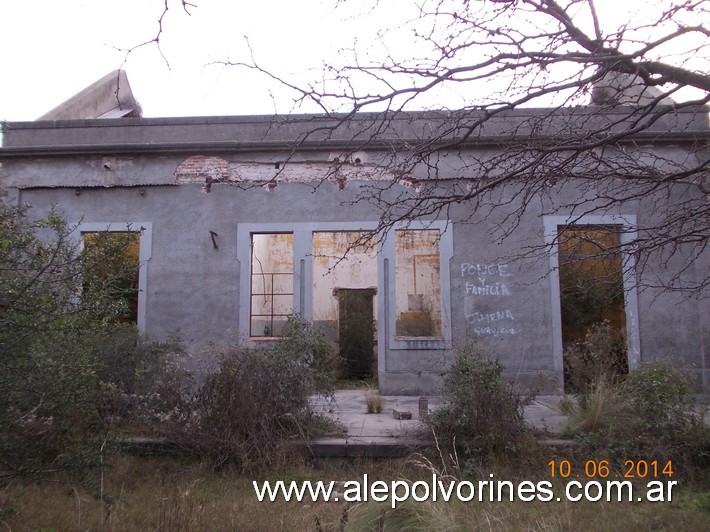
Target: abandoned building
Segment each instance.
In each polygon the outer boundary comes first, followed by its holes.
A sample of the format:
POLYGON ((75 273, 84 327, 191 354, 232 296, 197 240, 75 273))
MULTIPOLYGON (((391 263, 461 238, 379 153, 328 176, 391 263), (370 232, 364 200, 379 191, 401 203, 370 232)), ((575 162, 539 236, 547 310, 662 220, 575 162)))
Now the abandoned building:
MULTIPOLYGON (((584 336, 561 302, 571 267, 588 263, 601 245, 610 250, 635 237, 635 227, 647 224, 661 209, 673 210, 675 197, 664 195, 662 204, 635 199, 609 205, 603 199, 587 198, 581 211, 571 199, 591 192, 569 183, 528 202, 525 211, 512 218, 523 198, 505 189, 493 209, 462 202, 401 222, 395 216, 383 224, 381 199, 393 217, 401 198, 415 198, 433 180, 452 180, 484 154, 501 152, 517 136, 534 136, 527 124, 549 112, 536 109, 513 110, 487 122, 478 137, 438 156, 435 174, 419 165, 403 176, 387 162, 401 150, 435 134, 451 115, 443 112, 400 113, 386 119, 370 114, 343 118, 310 115, 185 118, 143 118, 126 79, 113 73, 36 122, 3 123, 3 145, 0 151, 0 183, 6 204, 29 205, 33 217, 45 216, 53 205, 76 227, 77 240, 103 231, 133 232, 139 266, 133 320, 141 330, 157 338, 177 333, 195 354, 209 342, 262 342, 279 337, 289 315, 296 313, 324 327, 346 358, 349 378, 375 378, 382 393, 428 393, 438 387, 442 359, 453 347, 470 341, 489 356, 500 359, 509 377, 552 393, 564 385, 564 343, 584 336)), ((632 369, 645 360, 670 358, 691 371, 706 391, 710 385, 708 319, 710 307, 707 299, 641 285, 644 276, 658 277, 674 266, 690 282, 705 275, 710 265, 706 250, 693 256, 691 265, 682 251, 636 270, 633 254, 607 256, 586 270, 592 277, 599 263, 612 272, 616 292, 602 299, 598 313, 626 335, 625 364, 632 369)), ((708 109, 690 108, 666 113, 642 140, 668 158, 680 162, 708 156, 708 109)), ((594 118, 592 109, 559 110, 553 118, 571 128, 594 118)))

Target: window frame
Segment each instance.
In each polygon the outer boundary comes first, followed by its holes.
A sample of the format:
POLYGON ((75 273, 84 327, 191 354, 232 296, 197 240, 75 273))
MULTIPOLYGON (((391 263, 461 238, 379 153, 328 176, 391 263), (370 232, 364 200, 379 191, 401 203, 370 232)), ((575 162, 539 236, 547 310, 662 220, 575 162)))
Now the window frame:
POLYGON ((295 235, 289 231, 283 231, 279 232, 251 232, 249 235, 249 243, 250 251, 249 264, 250 268, 249 275, 249 314, 248 335, 249 339, 262 340, 277 339, 282 337, 275 335, 253 335, 252 323, 255 316, 269 316, 273 331, 274 316, 284 317, 292 314, 274 314, 273 311, 269 314, 255 314, 253 306, 255 296, 266 295, 264 294, 254 294, 253 290, 254 286, 254 236, 262 235, 291 235, 292 270, 290 273, 278 272, 270 272, 269 275, 272 275, 271 282, 272 289, 271 296, 274 297, 275 295, 286 296, 290 295, 292 299, 292 312, 294 312, 293 307, 295 281, 296 281, 295 271, 296 267, 294 252, 295 242, 295 235), (274 280, 273 275, 291 275, 291 292, 281 293, 277 294, 273 292, 273 288, 274 280))
MULTIPOLYGON (((452 224, 448 221, 413 221, 394 224, 387 233, 380 233, 377 246, 377 280, 378 352, 380 372, 384 371, 385 354, 387 350, 442 349, 451 344, 450 263, 453 256, 453 235, 452 224), (394 279, 394 233, 395 229, 438 229, 440 234, 439 248, 440 262, 441 315, 441 337, 396 337, 395 284, 389 281, 394 279)), ((378 223, 371 221, 354 221, 349 222, 242 223, 237 224, 237 258, 240 275, 239 288, 239 330, 241 338, 247 343, 269 340, 265 337, 250 337, 250 331, 251 235, 255 233, 293 233, 294 258, 293 311, 309 321, 313 319, 313 232, 377 231, 378 223)))
POLYGON ((396 350, 418 350, 443 349, 451 344, 450 263, 453 256, 453 237, 452 224, 447 221, 411 221, 395 224, 391 229, 391 234, 385 239, 382 254, 385 261, 391 261, 387 268, 382 268, 392 277, 380 279, 381 286, 385 288, 388 293, 386 302, 390 308, 384 314, 387 325, 387 335, 390 348, 396 350), (441 327, 441 334, 437 336, 426 337, 416 336, 397 336, 396 321, 397 317, 396 300, 396 267, 395 240, 394 233, 399 230, 439 230, 439 268, 441 327))
POLYGON ((122 222, 82 222, 77 225, 73 232, 74 237, 78 242, 80 249, 83 249, 84 241, 83 237, 84 233, 119 232, 140 232, 139 245, 138 292, 137 317, 136 325, 142 333, 146 333, 147 319, 146 313, 147 305, 147 287, 148 263, 152 256, 152 222, 124 221, 122 222))

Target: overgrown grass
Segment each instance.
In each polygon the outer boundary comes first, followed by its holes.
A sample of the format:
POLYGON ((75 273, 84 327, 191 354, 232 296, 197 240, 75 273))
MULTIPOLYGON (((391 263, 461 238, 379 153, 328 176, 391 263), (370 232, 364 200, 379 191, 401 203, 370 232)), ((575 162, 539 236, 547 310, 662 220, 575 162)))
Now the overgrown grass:
POLYGON ((565 431, 568 435, 577 437, 588 457, 602 457, 606 459, 631 459, 672 460, 676 465, 690 471, 707 469, 710 464, 710 429, 703 421, 706 406, 696 404, 696 397, 689 379, 681 372, 664 363, 648 363, 631 372, 624 380, 617 382, 603 378, 591 383, 587 393, 579 396, 569 418, 565 431))
MULTIPOLYGON (((0 527, 15 530, 146 530, 169 531, 232 530, 472 530, 493 531, 516 530, 546 531, 553 530, 606 530, 610 528, 628 530, 706 530, 710 514, 710 491, 696 484, 687 484, 681 476, 671 503, 543 502, 430 502, 401 504, 396 511, 385 503, 304 502, 258 503, 252 487, 252 480, 360 480, 366 472, 372 480, 430 479, 430 472, 417 467, 409 460, 372 462, 362 461, 332 468, 314 469, 304 460, 258 476, 245 476, 231 469, 216 474, 209 463, 162 458, 146 458, 119 456, 105 472, 102 490, 99 475, 81 484, 62 475, 39 483, 17 479, 0 487, 0 527)), ((549 475, 543 470, 518 471, 519 476, 533 481, 549 480, 549 475)), ((490 471, 498 478, 514 478, 515 469, 490 471)), ((488 477, 484 469, 474 473, 480 478, 488 477)))

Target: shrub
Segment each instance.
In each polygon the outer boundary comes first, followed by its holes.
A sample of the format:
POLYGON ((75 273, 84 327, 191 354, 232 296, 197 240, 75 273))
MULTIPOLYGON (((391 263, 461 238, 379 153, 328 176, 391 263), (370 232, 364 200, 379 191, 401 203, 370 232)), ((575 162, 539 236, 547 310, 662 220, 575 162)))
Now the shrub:
POLYGON ((159 433, 161 427, 171 432, 171 423, 182 423, 185 419, 194 389, 194 383, 191 375, 185 368, 186 353, 183 345, 177 336, 162 342, 155 341, 144 335, 132 324, 118 324, 104 330, 91 341, 97 367, 97 375, 107 392, 107 400, 102 414, 119 419, 122 427, 159 433))
POLYGON ((103 395, 94 371, 90 350, 68 334, 53 333, 51 345, 36 343, 24 353, 16 353, 13 360, 4 360, 0 382, 0 470, 1 475, 26 474, 38 474, 44 471, 79 466, 89 454, 95 448, 92 444, 100 426, 99 408, 103 395))
MULTIPOLYGON (((0 461, 4 475, 34 473, 62 467, 77 467, 88 450, 95 449, 94 443, 100 427, 99 407, 104 397, 90 340, 118 315, 118 306, 99 305, 96 301, 106 301, 105 292, 98 287, 80 296, 83 277, 90 268, 78 252, 78 244, 72 237, 73 227, 53 211, 45 219, 32 220, 26 210, 0 205, 0 345, 0 461)), ((112 249, 107 249, 105 256, 110 257, 112 249)))
POLYGON ((177 389, 169 377, 178 374, 169 370, 169 354, 180 352, 176 345, 160 344, 143 339, 134 327, 120 324, 127 311, 125 275, 136 264, 125 261, 126 239, 120 234, 94 239, 90 252, 80 253, 73 227, 53 210, 44 219, 32 219, 27 210, 0 205, 0 428, 0 476, 34 474, 66 468, 79 469, 97 463, 114 416, 117 398, 148 396, 150 408, 165 409, 173 399, 166 392, 177 389))
POLYGON ((321 329, 306 321, 297 315, 292 315, 288 319, 283 338, 274 344, 275 349, 289 353, 311 370, 309 374, 311 379, 314 393, 331 394, 334 390, 338 368, 342 362, 339 357, 337 346, 329 340, 321 329))
POLYGON ((429 417, 429 422, 440 441, 454 442, 468 452, 487 455, 509 451, 518 452, 526 433, 523 412, 526 401, 515 387, 503 379, 502 373, 503 369, 499 361, 486 358, 470 345, 466 345, 456 354, 449 372, 445 375, 443 391, 444 406, 429 417))
POLYGON ((564 355, 565 376, 565 385, 567 390, 573 393, 579 393, 583 397, 595 386, 603 380, 611 382, 620 382, 628 372, 626 344, 624 337, 616 333, 609 323, 605 321, 591 325, 583 341, 573 343, 566 347, 564 355))
POLYGON ((305 437, 318 422, 309 402, 312 395, 331 393, 335 379, 329 363, 335 351, 322 334, 301 320, 292 317, 289 328, 289 336, 281 340, 264 343, 256 347, 234 346, 221 353, 219 370, 208 378, 196 396, 193 422, 183 437, 187 445, 212 461, 216 468, 232 462, 244 469, 273 463, 290 440, 295 437, 305 437))
POLYGON ((587 395, 571 418, 569 432, 578 435, 589 451, 604 454, 608 457, 629 458, 652 458, 658 460, 672 460, 690 465, 707 465, 710 455, 710 431, 704 423, 702 414, 696 408, 693 386, 687 376, 665 363, 656 362, 646 364, 630 372, 626 380, 619 383, 597 383, 592 389, 599 397, 592 393, 587 395), (594 411, 599 402, 614 406, 600 411, 594 411))
POLYGON ((75 299, 79 289, 82 264, 71 236, 72 228, 53 211, 46 219, 30 220, 26 209, 17 209, 0 204, 0 343, 0 461, 4 475, 37 472, 72 460, 67 457, 80 455, 85 435, 91 431, 96 420, 96 407, 101 395, 90 350, 84 335, 99 326, 101 317, 75 299))
POLYGON ((630 425, 632 447, 631 452, 661 457, 707 464, 710 457, 710 431, 703 421, 703 416, 696 409, 695 389, 687 375, 665 363, 656 362, 643 365, 630 373, 626 381, 632 418, 630 425))

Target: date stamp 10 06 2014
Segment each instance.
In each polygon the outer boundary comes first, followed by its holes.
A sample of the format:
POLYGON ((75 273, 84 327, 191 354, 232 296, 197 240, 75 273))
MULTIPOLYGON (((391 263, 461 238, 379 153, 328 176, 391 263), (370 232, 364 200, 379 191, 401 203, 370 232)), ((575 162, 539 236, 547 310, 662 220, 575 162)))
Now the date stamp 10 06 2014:
POLYGON ((563 479, 572 478, 603 479, 609 478, 640 479, 669 478, 673 476, 673 465, 671 460, 628 459, 618 464, 613 464, 607 459, 588 459, 575 464, 566 459, 558 460, 553 459, 548 462, 550 477, 563 479))

